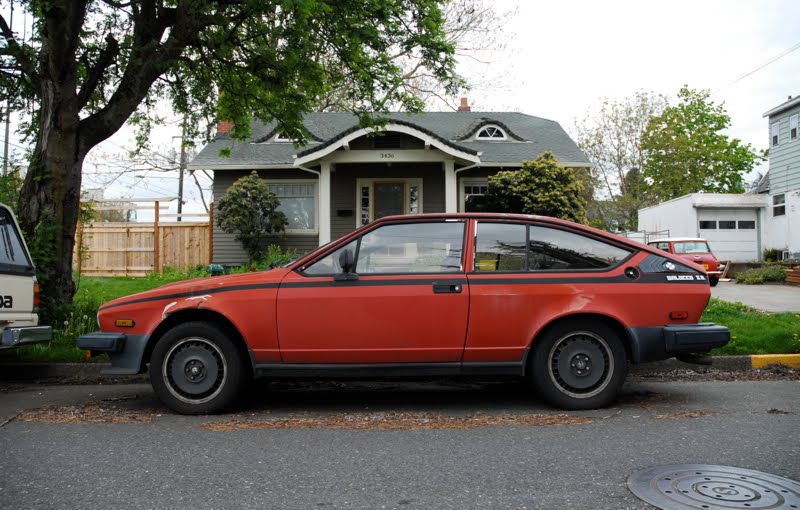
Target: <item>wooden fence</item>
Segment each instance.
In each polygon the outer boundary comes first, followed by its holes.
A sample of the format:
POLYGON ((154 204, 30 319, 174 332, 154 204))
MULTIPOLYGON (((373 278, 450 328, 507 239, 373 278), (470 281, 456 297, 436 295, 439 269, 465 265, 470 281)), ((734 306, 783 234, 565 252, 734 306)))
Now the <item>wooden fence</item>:
POLYGON ((81 274, 88 276, 143 276, 154 271, 159 272, 167 267, 184 269, 211 263, 213 246, 211 214, 160 214, 162 207, 159 201, 154 201, 155 218, 154 222, 96 222, 78 227, 72 267, 81 274), (181 221, 161 221, 167 217, 171 219, 181 217, 181 221), (202 221, 182 221, 188 218, 198 218, 202 221))

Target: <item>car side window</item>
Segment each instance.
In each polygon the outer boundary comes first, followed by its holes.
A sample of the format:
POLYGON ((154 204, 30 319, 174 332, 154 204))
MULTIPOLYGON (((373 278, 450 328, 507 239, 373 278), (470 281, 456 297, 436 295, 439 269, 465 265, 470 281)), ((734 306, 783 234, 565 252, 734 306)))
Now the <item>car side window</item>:
POLYGON ((612 267, 630 255, 631 251, 620 247, 609 244, 603 241, 560 229, 530 225, 529 230, 529 271, 548 270, 600 269, 612 267))
POLYGON ((384 225, 369 232, 361 237, 356 264, 356 273, 361 274, 400 274, 461 272, 462 268, 462 260, 465 226, 465 221, 434 222, 384 225))
POLYGON ((22 246, 22 242, 11 215, 4 208, 0 208, 0 263, 6 267, 15 266, 29 266, 29 261, 27 255, 22 246))
POLYGON ((657 244, 657 248, 663 251, 668 252, 669 252, 669 243, 667 242, 662 242, 657 244))
POLYGON ((527 267, 526 259, 527 255, 526 250, 527 228, 525 224, 497 223, 479 222, 477 228, 475 255, 475 271, 481 272, 492 271, 525 271, 527 267))
POLYGON ((303 269, 302 273, 307 276, 328 276, 341 273, 342 269, 339 263, 340 254, 345 250, 350 249, 354 257, 356 252, 357 240, 355 240, 336 250, 303 269))

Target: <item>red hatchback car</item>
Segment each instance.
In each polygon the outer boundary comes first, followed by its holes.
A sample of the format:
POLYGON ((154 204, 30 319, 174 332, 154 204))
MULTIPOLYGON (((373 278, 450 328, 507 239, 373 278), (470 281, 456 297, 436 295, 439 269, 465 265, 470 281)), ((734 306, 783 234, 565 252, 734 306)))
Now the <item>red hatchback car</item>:
POLYGON ((698 322, 711 293, 702 267, 663 251, 582 225, 546 217, 494 214, 432 214, 382 218, 281 268, 262 272, 200 279, 172 284, 104 304, 98 314, 102 331, 79 337, 79 348, 110 355, 113 374, 137 374, 148 370, 155 392, 164 403, 177 412, 191 414, 218 412, 230 405, 251 377, 510 376, 528 378, 541 395, 554 405, 569 409, 590 409, 612 402, 624 381, 628 364, 678 357, 687 359, 729 342, 728 328, 698 322))
POLYGON ((675 254, 686 260, 696 263, 704 268, 708 277, 710 286, 716 286, 724 268, 711 251, 707 241, 700 238, 665 238, 647 243, 651 246, 670 253, 675 254))

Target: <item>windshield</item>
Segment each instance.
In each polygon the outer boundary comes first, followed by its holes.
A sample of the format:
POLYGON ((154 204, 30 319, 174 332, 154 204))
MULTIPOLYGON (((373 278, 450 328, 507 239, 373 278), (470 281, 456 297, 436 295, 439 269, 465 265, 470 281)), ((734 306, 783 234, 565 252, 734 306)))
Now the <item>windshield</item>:
POLYGON ((674 249, 674 253, 679 254, 709 253, 711 252, 706 241, 689 241, 685 242, 673 242, 674 249))

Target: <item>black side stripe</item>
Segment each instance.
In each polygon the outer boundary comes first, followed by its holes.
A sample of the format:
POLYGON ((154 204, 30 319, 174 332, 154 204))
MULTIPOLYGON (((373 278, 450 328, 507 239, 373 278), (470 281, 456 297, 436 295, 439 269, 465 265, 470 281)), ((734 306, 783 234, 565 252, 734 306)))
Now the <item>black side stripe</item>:
POLYGON ((135 299, 128 301, 100 307, 99 310, 105 310, 111 308, 144 302, 155 301, 193 297, 232 291, 278 288, 279 283, 268 283, 264 284, 256 284, 240 285, 205 289, 166 295, 143 298, 135 299))
POLYGON ((607 277, 568 277, 534 278, 506 277, 458 279, 447 278, 439 279, 366 280, 342 281, 302 281, 294 282, 239 285, 206 289, 166 295, 135 299, 101 307, 100 310, 144 302, 176 299, 228 292, 263 289, 286 288, 319 288, 352 287, 401 286, 429 286, 434 284, 459 285, 530 285, 563 284, 624 284, 647 283, 670 284, 701 284, 708 285, 708 280, 700 280, 668 281, 665 274, 647 274, 634 281, 622 275, 607 277))

